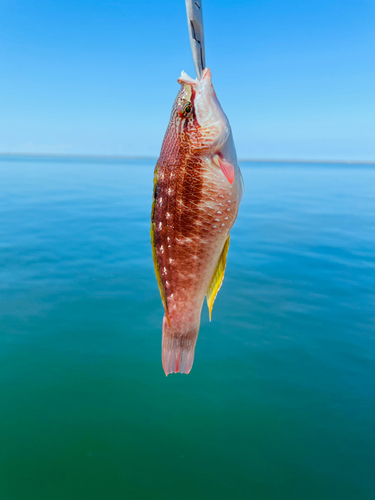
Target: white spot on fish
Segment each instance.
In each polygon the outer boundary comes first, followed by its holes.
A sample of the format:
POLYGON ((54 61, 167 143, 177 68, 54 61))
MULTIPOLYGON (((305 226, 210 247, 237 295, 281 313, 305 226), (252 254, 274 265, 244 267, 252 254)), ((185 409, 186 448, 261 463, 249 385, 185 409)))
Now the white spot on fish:
POLYGON ((220 211, 218 211, 217 214, 222 214, 222 212, 220 211))
POLYGON ((217 226, 215 225, 213 225, 213 228, 217 228, 217 226))
POLYGON ((159 222, 159 230, 162 229, 162 222, 159 222))
POLYGON ((228 200, 228 203, 231 203, 231 200, 228 200))
POLYGON ((166 286, 169 287, 169 283, 170 282, 166 281, 166 286))
POLYGON ((223 224, 222 222, 222 226, 225 226, 224 222, 223 224))
POLYGON ((171 298, 175 297, 174 296, 173 292, 171 295, 171 298))
POLYGON ((172 263, 173 261, 173 259, 171 258, 169 258, 169 263, 172 263))
POLYGON ((167 212, 166 215, 167 218, 170 218, 170 213, 167 212))
POLYGON ((162 244, 160 247, 160 251, 163 253, 164 253, 164 249, 162 244))
POLYGON ((164 274, 167 274, 167 270, 164 266, 163 270, 164 274))
POLYGON ((224 220, 227 220, 228 218, 229 217, 225 217, 224 220))
MULTIPOLYGON (((170 241, 170 237, 167 237, 167 241, 169 242, 170 241)), ((229 208, 228 210, 230 210, 229 208)))
POLYGON ((172 191, 171 188, 168 188, 168 194, 170 195, 172 191))
POLYGON ((229 207, 227 210, 228 212, 232 210, 230 209, 229 207))
POLYGON ((220 222, 220 219, 215 219, 216 222, 220 222))

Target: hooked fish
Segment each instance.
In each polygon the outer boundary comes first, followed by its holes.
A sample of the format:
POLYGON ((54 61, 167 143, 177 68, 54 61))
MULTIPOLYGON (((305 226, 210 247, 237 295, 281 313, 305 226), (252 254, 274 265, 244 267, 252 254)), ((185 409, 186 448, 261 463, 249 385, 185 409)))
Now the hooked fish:
POLYGON ((243 182, 236 155, 231 129, 213 88, 210 69, 204 68, 201 79, 193 79, 183 72, 178 80, 181 86, 173 106, 171 116, 155 171, 151 229, 151 238, 155 271, 164 308, 162 348, 162 362, 165 373, 189 373, 193 365, 195 348, 199 330, 202 305, 206 296, 210 320, 215 299, 223 281, 229 244, 229 232, 236 219, 243 189, 243 182))

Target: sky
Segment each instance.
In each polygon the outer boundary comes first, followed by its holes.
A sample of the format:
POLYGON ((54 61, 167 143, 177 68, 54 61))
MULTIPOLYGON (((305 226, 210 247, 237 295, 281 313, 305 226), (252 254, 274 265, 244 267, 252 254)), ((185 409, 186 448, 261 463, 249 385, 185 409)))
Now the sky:
MULTIPOLYGON (((2 0, 0 7, 0 152, 62 154, 158 156, 174 100, 179 88, 177 79, 183 69, 195 77, 189 41, 184 0, 143 1, 91 0, 2 0)), ((254 159, 286 159, 375 161, 375 0, 230 0, 202 0, 205 31, 206 63, 211 68, 215 90, 231 124, 239 158, 254 159)))

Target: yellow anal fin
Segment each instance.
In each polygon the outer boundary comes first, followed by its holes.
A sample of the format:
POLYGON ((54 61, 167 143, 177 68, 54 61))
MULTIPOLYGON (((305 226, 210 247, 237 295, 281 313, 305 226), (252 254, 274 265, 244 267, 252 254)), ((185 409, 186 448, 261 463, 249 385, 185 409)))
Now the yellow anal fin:
POLYGON ((226 264, 226 260, 229 246, 230 235, 225 242, 223 249, 221 253, 214 273, 210 284, 206 294, 208 308, 209 310, 209 318, 211 322, 212 309, 214 302, 223 282, 226 264))

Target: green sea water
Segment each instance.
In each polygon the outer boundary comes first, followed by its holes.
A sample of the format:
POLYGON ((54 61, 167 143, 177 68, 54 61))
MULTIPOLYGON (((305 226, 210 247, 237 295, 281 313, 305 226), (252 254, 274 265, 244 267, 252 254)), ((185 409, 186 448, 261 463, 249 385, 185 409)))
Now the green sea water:
POLYGON ((246 163, 241 164, 246 188, 238 219, 232 231, 225 282, 214 305, 213 322, 209 323, 205 305, 192 374, 164 376, 161 363, 161 327, 163 311, 153 270, 149 233, 154 161, 23 157, 1 157, 0 162, 0 500, 109 500, 132 499, 189 500, 375 500, 375 168, 370 166, 246 163))

